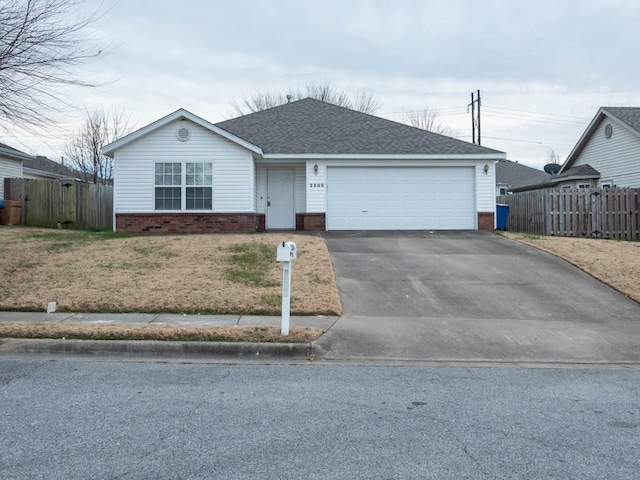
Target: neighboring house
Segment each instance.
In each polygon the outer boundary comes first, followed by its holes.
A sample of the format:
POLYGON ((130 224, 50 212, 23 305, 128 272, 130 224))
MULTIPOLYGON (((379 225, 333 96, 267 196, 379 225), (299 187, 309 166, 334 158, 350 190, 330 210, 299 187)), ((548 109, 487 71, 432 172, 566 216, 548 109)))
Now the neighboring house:
POLYGON ((640 108, 632 107, 601 107, 567 158, 559 173, 559 177, 568 173, 580 174, 581 178, 576 179, 575 186, 589 183, 594 187, 640 187, 640 108), (575 170, 579 168, 584 170, 575 170))
POLYGON ((27 160, 31 160, 33 157, 27 154, 0 142, 0 200, 4 200, 4 178, 22 178, 23 174, 23 162, 27 160))
POLYGON ((103 154, 114 158, 114 229, 119 232, 174 233, 184 232, 247 232, 284 229, 315 230, 356 230, 493 229, 495 208, 495 161, 505 158, 505 153, 308 98, 215 124, 181 109, 104 147, 103 154))
POLYGON ((517 189, 547 182, 551 177, 551 175, 541 170, 526 166, 516 162, 504 159, 497 162, 495 166, 496 172, 496 195, 504 195, 517 189))
POLYGON ((0 200, 4 200, 4 178, 52 179, 76 179, 80 178, 80 173, 61 164, 53 161, 45 157, 37 156, 33 156, 2 143, 0 143, 0 200))

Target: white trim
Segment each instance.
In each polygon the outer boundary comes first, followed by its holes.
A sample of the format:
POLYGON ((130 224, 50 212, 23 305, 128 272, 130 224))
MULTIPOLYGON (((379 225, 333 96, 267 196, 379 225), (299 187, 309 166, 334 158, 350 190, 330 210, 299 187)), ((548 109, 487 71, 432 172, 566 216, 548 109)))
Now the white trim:
POLYGON ((176 120, 182 119, 186 119, 227 139, 255 153, 262 155, 263 152, 261 148, 236 136, 221 128, 181 108, 170 114, 136 131, 117 140, 102 148, 102 153, 107 156, 112 157, 115 151, 160 128, 176 120))
POLYGON ((458 160, 489 160, 506 159, 506 153, 478 154, 363 154, 283 154, 271 153, 261 155, 266 159, 316 159, 320 160, 327 159, 355 159, 364 160, 368 159, 377 160, 418 160, 422 159, 427 160, 447 160, 451 159, 458 160))

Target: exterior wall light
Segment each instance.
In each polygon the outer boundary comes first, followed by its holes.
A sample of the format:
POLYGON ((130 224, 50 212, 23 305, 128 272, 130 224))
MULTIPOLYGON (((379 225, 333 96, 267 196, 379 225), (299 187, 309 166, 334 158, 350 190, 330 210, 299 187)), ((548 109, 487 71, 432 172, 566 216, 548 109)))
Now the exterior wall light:
POLYGON ((488 174, 489 168, 490 168, 488 164, 485 164, 483 170, 485 175, 488 174))
POLYGON ((315 175, 319 175, 318 174, 319 167, 317 163, 315 165, 314 163, 313 170, 315 175))

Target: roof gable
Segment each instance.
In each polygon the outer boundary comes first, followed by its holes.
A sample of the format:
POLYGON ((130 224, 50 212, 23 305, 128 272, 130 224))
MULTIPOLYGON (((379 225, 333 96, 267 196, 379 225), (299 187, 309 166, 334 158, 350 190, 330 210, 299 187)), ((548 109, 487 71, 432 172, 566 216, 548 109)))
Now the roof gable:
POLYGON ((602 122, 607 119, 627 130, 640 139, 640 108, 636 107, 601 107, 566 159, 559 173, 561 174, 571 168, 602 122))
POLYGON ((217 126, 262 148, 265 155, 273 154, 288 155, 445 155, 485 155, 504 156, 503 152, 491 149, 389 120, 309 98, 297 101, 221 122, 217 126))
POLYGON ((170 114, 105 146, 102 150, 103 154, 110 157, 114 155, 115 151, 160 128, 176 120, 186 119, 231 141, 252 151, 252 152, 261 154, 262 150, 257 146, 197 116, 186 110, 181 108, 170 114))

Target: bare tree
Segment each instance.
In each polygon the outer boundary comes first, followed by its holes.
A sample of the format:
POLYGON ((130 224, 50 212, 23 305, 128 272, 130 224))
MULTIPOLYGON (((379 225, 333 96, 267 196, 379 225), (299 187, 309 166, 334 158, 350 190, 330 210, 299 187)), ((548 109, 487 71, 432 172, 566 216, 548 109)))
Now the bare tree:
POLYGON ((243 115, 263 110, 284 104, 290 101, 294 101, 309 97, 325 102, 352 109, 365 113, 372 114, 378 110, 380 105, 371 92, 366 90, 358 92, 354 97, 345 91, 335 88, 331 82, 308 82, 301 88, 290 89, 284 92, 258 92, 244 97, 241 102, 231 102, 231 115, 243 115))
POLYGON ((89 38, 91 28, 98 20, 97 14, 87 17, 78 17, 77 11, 83 0, 0 0, 0 128, 8 129, 11 125, 29 129, 51 122, 51 117, 64 105, 68 105, 61 91, 62 87, 72 85, 96 86, 92 83, 83 81, 75 67, 103 53, 92 47, 89 38))
POLYGON ((451 136, 455 134, 455 130, 448 126, 440 122, 438 109, 434 109, 427 105, 423 108, 419 110, 404 110, 404 122, 415 127, 435 133, 451 136))
POLYGON ((547 153, 547 155, 548 163, 559 164, 563 163, 562 162, 561 158, 553 149, 549 149, 547 153))
POLYGON ((104 184, 111 184, 113 179, 113 159, 102 154, 102 147, 131 132, 132 128, 130 117, 126 115, 122 109, 115 109, 107 113, 102 107, 90 112, 86 109, 84 122, 64 148, 64 153, 66 157, 78 171, 82 172, 85 181, 104 184))

